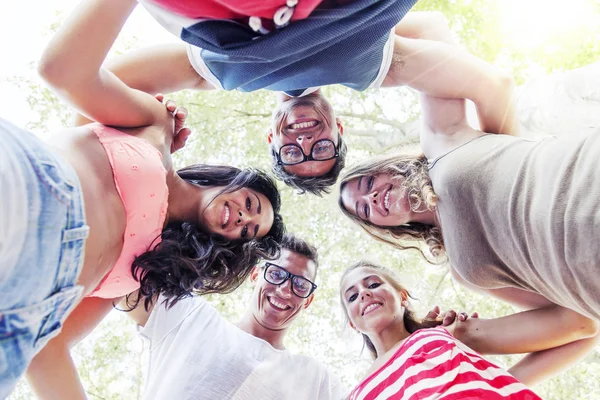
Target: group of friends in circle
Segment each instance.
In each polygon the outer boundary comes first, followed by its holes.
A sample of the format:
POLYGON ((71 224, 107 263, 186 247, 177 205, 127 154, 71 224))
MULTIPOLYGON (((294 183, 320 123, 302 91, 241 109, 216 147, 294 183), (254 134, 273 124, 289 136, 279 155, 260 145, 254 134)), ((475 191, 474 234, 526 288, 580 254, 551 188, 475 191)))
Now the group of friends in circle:
POLYGON ((409 11, 417 0, 307 0, 231 1, 138 0, 142 6, 183 42, 135 50, 105 62, 106 56, 136 4, 136 0, 83 0, 52 38, 39 60, 38 71, 51 90, 79 112, 73 127, 62 129, 48 143, 0 118, 0 221, 0 398, 6 398, 23 375, 40 399, 86 399, 70 350, 116 306, 128 312, 150 343, 150 363, 144 399, 393 399, 540 398, 529 388, 581 359, 596 346, 600 316, 600 245, 600 175, 595 164, 600 154, 600 135, 574 132, 533 141, 518 137, 512 77, 458 47, 444 17, 438 13, 409 11), (176 171, 170 154, 183 148, 191 130, 185 127, 186 109, 159 95, 184 89, 271 90, 278 92, 267 138, 274 176, 304 195, 323 195, 338 182, 340 211, 391 250, 416 250, 431 264, 446 263, 454 279, 464 286, 518 306, 526 311, 491 320, 434 309, 422 319, 414 314, 409 293, 390 267, 360 261, 345 270, 338 291, 349 326, 361 334, 375 363, 355 388, 346 388, 331 371, 311 357, 286 351, 283 339, 296 318, 315 299, 318 256, 315 246, 286 231, 280 211, 281 200, 274 178, 258 169, 194 163, 176 171), (354 164, 348 161, 343 125, 319 87, 339 83, 356 90, 407 85, 419 91, 423 119, 419 151, 402 149, 354 164), (241 320, 229 324, 200 294, 231 292, 249 278, 255 286, 241 320), (486 360, 484 354, 528 354, 507 371, 486 360), (475 102, 481 130, 472 128, 466 121, 465 99, 475 102))

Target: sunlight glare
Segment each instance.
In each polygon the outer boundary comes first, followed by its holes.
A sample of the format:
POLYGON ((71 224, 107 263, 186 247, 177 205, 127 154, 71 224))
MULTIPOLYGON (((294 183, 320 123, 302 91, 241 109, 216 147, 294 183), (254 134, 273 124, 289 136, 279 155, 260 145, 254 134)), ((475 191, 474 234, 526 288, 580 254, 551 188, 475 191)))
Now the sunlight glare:
POLYGON ((596 14, 593 9, 593 0, 571 0, 567 2, 560 0, 499 0, 501 32, 511 44, 517 48, 530 49, 545 44, 551 45, 552 38, 572 34, 581 29, 592 26, 599 22, 592 19, 596 14))

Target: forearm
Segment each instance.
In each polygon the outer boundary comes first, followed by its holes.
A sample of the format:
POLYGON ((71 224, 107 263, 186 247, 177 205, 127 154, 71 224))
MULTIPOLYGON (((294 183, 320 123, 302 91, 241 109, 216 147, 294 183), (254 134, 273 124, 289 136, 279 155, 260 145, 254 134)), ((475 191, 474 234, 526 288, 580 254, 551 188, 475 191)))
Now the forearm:
POLYGON ((450 44, 456 44, 446 18, 441 12, 409 12, 395 27, 395 35, 417 39, 424 39, 444 42, 450 44))
POLYGON ((432 96, 442 98, 465 98, 473 101, 477 108, 482 130, 492 133, 516 134, 518 125, 516 119, 514 82, 508 74, 465 51, 459 47, 438 41, 422 39, 413 39, 397 36, 395 45, 393 61, 383 86, 397 86, 406 85, 432 96))
POLYGON ((510 373, 526 385, 531 386, 549 378, 567 369, 582 359, 600 343, 600 335, 570 343, 565 345, 539 352, 528 354, 511 368, 509 370, 510 373))
POLYGON ((83 387, 80 381, 76 368, 70 354, 68 346, 60 341, 60 337, 48 342, 48 345, 34 358, 27 371, 27 380, 33 390, 39 399, 44 400, 61 400, 66 399, 73 400, 86 399, 86 395, 83 387))
POLYGON ((470 347, 482 354, 512 354, 536 352, 557 347, 596 335, 598 330, 598 324, 592 320, 560 306, 553 305, 537 309, 526 311, 495 319, 471 319, 467 321, 458 323, 454 331, 456 337, 470 347))
POLYGON ((66 90, 67 87, 72 87, 97 75, 107 54, 128 17, 137 4, 135 0, 108 0, 104 1, 92 0, 87 0, 78 7, 57 32, 43 53, 38 66, 40 74, 48 83, 57 88, 66 90))
MULTIPOLYGON (((130 51, 107 61, 103 66, 129 87, 154 95, 158 93, 170 93, 185 89, 208 90, 215 88, 199 75, 190 64, 187 54, 186 45, 182 43, 168 43, 130 51)), ((92 121, 81 114, 76 114, 73 125, 78 126, 92 121)))

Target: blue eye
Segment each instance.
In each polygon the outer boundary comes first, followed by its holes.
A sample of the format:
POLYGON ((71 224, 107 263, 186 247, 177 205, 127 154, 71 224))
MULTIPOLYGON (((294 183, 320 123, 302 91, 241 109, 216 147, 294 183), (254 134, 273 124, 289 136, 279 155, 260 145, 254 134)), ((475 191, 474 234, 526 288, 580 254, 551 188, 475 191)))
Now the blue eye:
POLYGON ((356 293, 352 295, 348 298, 348 302, 353 302, 358 296, 358 294, 356 293))
POLYGON ((381 286, 381 283, 377 282, 373 282, 375 283, 371 283, 368 287, 369 289, 373 289, 378 287, 381 286))

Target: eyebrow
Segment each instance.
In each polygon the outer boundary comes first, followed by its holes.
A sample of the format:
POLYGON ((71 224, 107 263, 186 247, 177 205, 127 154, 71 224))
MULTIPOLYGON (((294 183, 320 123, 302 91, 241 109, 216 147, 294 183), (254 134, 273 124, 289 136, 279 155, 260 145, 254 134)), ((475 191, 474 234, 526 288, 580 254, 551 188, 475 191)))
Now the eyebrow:
POLYGON ((355 205, 355 209, 356 215, 357 217, 361 218, 359 214, 359 202, 357 201, 355 205))
POLYGON ((357 186, 357 190, 360 190, 361 184, 361 180, 362 182, 363 177, 361 176, 358 181, 357 186))
POLYGON ((257 200, 258 205, 257 208, 257 213, 260 214, 261 214, 262 206, 261 207, 261 202, 259 198, 256 194, 254 194, 257 200))
POLYGON ((255 225, 254 232, 254 238, 256 237, 259 230, 260 225, 256 224, 258 225, 255 225))
MULTIPOLYGON (((371 275, 370 275, 362 279, 363 282, 368 280, 369 279, 373 277, 377 277, 377 275, 373 274, 371 275)), ((345 294, 352 289, 354 289, 354 285, 350 287, 343 293, 345 294)))

